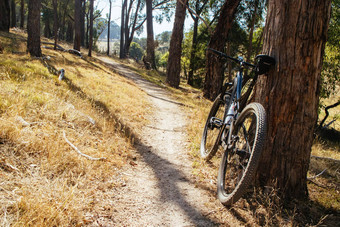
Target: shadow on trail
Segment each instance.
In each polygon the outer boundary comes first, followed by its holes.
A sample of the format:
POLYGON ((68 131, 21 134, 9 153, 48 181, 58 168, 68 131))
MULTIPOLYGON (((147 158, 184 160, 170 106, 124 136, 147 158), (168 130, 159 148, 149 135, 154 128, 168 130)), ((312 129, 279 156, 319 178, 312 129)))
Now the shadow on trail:
MULTIPOLYGON (((157 184, 161 192, 160 199, 162 201, 173 204, 180 208, 185 214, 188 219, 196 226, 215 226, 219 224, 219 223, 212 220, 205 216, 197 209, 189 203, 186 199, 186 192, 180 189, 178 185, 183 182, 190 182, 192 185, 194 182, 187 178, 177 166, 171 163, 167 160, 154 153, 149 147, 139 141, 136 145, 137 150, 142 157, 144 162, 151 167, 158 181, 157 184)), ((198 200, 201 198, 195 198, 198 200)))
MULTIPOLYGON (((214 226, 219 224, 200 213, 200 211, 194 207, 186 200, 185 195, 181 191, 177 184, 181 182, 189 181, 193 184, 191 180, 186 178, 184 174, 173 164, 167 160, 152 152, 149 147, 142 142, 132 128, 120 121, 119 117, 112 113, 105 103, 94 99, 86 94, 81 88, 76 85, 69 79, 65 78, 66 83, 72 92, 76 93, 79 97, 90 102, 93 107, 110 122, 111 122, 118 128, 117 132, 128 138, 133 138, 135 142, 134 146, 139 154, 140 154, 144 162, 151 167, 158 181, 157 183, 161 193, 161 201, 168 202, 174 204, 178 207, 183 210, 188 220, 196 226, 214 226)), ((201 198, 197 198, 198 201, 201 198)))

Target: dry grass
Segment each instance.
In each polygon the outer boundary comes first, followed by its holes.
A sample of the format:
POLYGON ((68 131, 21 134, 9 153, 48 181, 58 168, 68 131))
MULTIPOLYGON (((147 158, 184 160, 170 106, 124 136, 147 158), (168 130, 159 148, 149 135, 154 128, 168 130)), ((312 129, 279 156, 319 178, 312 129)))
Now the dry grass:
POLYGON ((68 53, 43 49, 43 54, 50 56, 49 64, 57 69, 65 69, 66 80, 59 81, 56 75, 51 74, 39 59, 32 58, 25 54, 25 44, 20 40, 26 38, 21 34, 12 34, 0 33, 0 41, 5 48, 4 53, 0 55, 0 208, 0 222, 2 226, 63 226, 91 224, 94 216, 110 201, 108 191, 120 186, 121 182, 115 177, 119 168, 127 163, 133 156, 133 138, 147 121, 143 118, 150 110, 145 94, 131 82, 113 73, 98 62, 94 62, 89 58, 82 59, 68 53), (76 153, 64 140, 63 131, 68 139, 84 153, 93 157, 106 157, 106 161, 91 161, 76 153), (107 192, 97 194, 98 190, 107 192))

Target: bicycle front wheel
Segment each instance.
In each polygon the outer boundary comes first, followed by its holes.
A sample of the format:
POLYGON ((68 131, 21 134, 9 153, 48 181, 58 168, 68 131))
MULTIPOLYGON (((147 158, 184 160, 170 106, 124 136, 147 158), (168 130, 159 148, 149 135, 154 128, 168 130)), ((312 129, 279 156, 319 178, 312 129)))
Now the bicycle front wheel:
POLYGON ((247 105, 240 115, 235 124, 232 134, 232 146, 225 151, 223 155, 218 174, 218 180, 217 191, 218 197, 222 204, 226 206, 232 205, 234 203, 244 194, 253 180, 254 175, 257 168, 263 147, 266 135, 266 130, 267 126, 266 119, 266 114, 262 105, 258 103, 252 103, 247 105))
POLYGON ((223 122, 225 117, 225 106, 229 104, 230 96, 226 94, 225 98, 225 102, 220 95, 216 98, 213 104, 207 119, 206 122, 203 133, 201 141, 200 151, 201 157, 205 159, 206 160, 210 160, 216 153, 220 144, 220 140, 221 134, 220 132, 223 126, 223 122))

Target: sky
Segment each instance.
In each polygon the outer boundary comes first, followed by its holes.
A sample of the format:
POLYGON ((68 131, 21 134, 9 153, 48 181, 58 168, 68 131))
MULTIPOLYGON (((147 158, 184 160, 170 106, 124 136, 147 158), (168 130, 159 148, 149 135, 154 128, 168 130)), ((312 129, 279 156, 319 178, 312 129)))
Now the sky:
MULTIPOLYGON (((153 23, 154 27, 154 34, 155 36, 165 31, 171 31, 173 28, 173 17, 172 20, 168 23, 165 19, 161 25, 156 22, 153 23)), ((121 0, 114 0, 112 6, 112 13, 111 20, 118 24, 120 27, 121 5, 121 0)), ((99 1, 95 1, 95 3, 98 7, 99 10, 103 9, 102 14, 102 16, 104 19, 109 12, 109 1, 107 0, 97 0, 99 1)), ((185 26, 184 30, 187 31, 189 30, 193 23, 191 17, 187 16, 185 22, 185 26)), ((142 34, 138 37, 146 37, 146 26, 144 26, 144 30, 142 34)))

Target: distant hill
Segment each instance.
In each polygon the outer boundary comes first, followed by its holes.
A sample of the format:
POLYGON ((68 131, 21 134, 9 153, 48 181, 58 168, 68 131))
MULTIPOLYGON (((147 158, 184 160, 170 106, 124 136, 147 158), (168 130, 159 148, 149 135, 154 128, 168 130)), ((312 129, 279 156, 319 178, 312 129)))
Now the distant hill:
MULTIPOLYGON (((120 26, 118 25, 113 21, 111 21, 110 26, 110 37, 111 41, 113 39, 120 39, 120 26)), ((106 28, 101 35, 100 34, 99 40, 107 40, 108 33, 108 29, 106 26, 106 28)))

